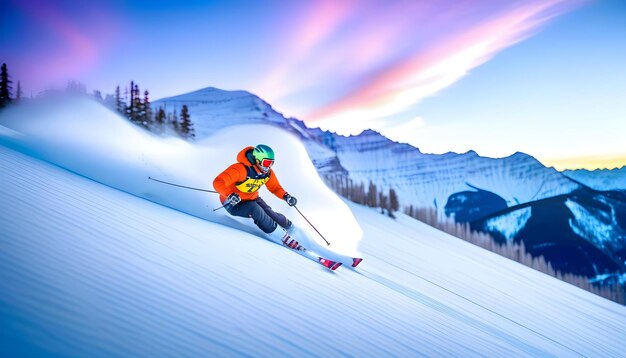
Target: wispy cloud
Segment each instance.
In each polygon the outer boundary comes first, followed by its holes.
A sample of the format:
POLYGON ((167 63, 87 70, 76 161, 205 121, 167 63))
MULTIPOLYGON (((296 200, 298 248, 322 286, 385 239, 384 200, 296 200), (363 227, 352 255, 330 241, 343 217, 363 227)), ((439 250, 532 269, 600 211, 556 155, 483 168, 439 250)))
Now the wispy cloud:
MULTIPOLYGON (((304 87, 318 84, 323 91, 323 81, 344 81, 344 92, 321 103, 309 102, 308 113, 295 113, 310 123, 334 128, 345 128, 353 133, 407 111, 425 98, 432 96, 465 76, 473 69, 491 59, 499 52, 529 37, 549 20, 570 9, 581 1, 553 0, 487 5, 479 12, 482 2, 465 2, 460 6, 419 6, 403 3, 399 6, 382 7, 377 5, 357 6, 352 2, 322 3, 299 30, 304 36, 296 36, 303 40, 267 80, 262 95, 281 105, 281 99, 295 94, 304 87), (346 24, 350 24, 353 30, 346 32, 346 24), (384 16, 390 21, 375 21, 384 16), (331 15, 327 18, 323 16, 324 11, 331 15), (470 14, 474 18, 467 19, 465 14, 470 14), (423 36, 424 32, 432 36, 423 36)), ((304 111, 308 108, 300 108, 295 111, 304 111)))
POLYGON ((314 3, 310 6, 303 9, 304 16, 296 16, 297 26, 291 27, 287 25, 281 29, 286 40, 281 54, 277 55, 270 72, 262 78, 257 90, 272 99, 280 98, 294 91, 297 87, 301 87, 302 80, 306 73, 301 71, 305 62, 311 59, 312 54, 316 53, 321 45, 336 33, 339 27, 348 21, 356 6, 356 1, 338 1, 323 0, 314 3), (287 82, 291 84, 286 86, 287 82))
POLYGON ((28 70, 23 72, 23 79, 31 83, 37 83, 38 87, 45 84, 68 80, 85 71, 92 68, 97 64, 109 33, 115 30, 114 24, 107 19, 107 13, 104 9, 91 7, 91 13, 80 13, 83 27, 67 12, 68 3, 60 4, 52 2, 31 0, 14 2, 17 9, 31 18, 31 26, 24 35, 26 43, 33 47, 33 56, 24 58, 24 62, 15 65, 28 70), (66 6, 62 11, 58 6, 66 6), (84 21, 86 17, 90 18, 89 22, 84 21))

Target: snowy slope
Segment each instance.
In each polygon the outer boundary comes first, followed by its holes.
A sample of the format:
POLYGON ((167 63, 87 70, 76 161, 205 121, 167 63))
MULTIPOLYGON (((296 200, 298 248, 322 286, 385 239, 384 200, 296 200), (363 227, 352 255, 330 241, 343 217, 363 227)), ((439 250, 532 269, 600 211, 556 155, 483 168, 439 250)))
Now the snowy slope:
MULTIPOLYGON (((223 209, 215 212, 210 209, 221 206, 217 195, 185 190, 148 180, 148 176, 189 186, 210 189, 214 177, 236 161, 236 154, 244 147, 261 143, 270 145, 278 154, 274 169, 283 187, 301 201, 300 207, 310 221, 318 223, 318 230, 330 231, 326 239, 346 238, 332 248, 339 252, 356 256, 355 247, 361 236, 361 231, 345 204, 321 181, 298 138, 273 125, 251 124, 227 127, 210 137, 192 144, 180 139, 158 137, 138 128, 108 109, 91 100, 77 98, 55 103, 38 103, 28 106, 11 108, 0 116, 0 123, 18 134, 0 137, 0 141, 84 176, 113 187, 199 217, 222 223, 236 224, 223 209), (329 218, 342 218, 340 226, 329 218)), ((311 232, 306 221, 280 199, 268 193, 262 197, 279 212, 285 212, 295 224, 311 232)), ((313 244, 323 241, 318 238, 313 244)))
POLYGON ((556 356, 623 357, 626 346, 626 308, 598 297, 453 238, 401 215, 396 222, 365 208, 349 204, 365 235, 359 246, 366 259, 358 270, 340 269, 335 273, 254 235, 184 214, 111 188, 7 148, 0 145, 0 228, 0 325, 0 349, 7 356, 173 357, 220 356, 309 356, 331 355, 370 356, 556 356))
MULTIPOLYGON (((194 144, 151 136, 95 103, 80 99, 67 102, 10 108, 0 115, 0 316, 0 350, 10 356, 39 355, 107 357, 114 356, 318 356, 322 355, 383 356, 621 356, 626 348, 626 308, 529 269, 441 233, 402 215, 396 222, 366 208, 343 202, 322 184, 298 139, 273 126, 249 125, 227 128, 194 144), (215 195, 166 186, 146 180, 148 174, 194 186, 209 187, 214 174, 233 161, 236 151, 257 138, 276 147, 280 159, 275 166, 283 186, 299 197, 299 206, 341 253, 358 253, 366 259, 356 271, 344 267, 334 273, 263 238, 259 231, 211 210, 219 205, 215 195)), ((262 195, 299 225, 306 225, 290 208, 264 191, 262 195)))
POLYGON ((583 169, 577 170, 568 170, 563 172, 564 175, 594 189, 603 191, 612 190, 626 190, 626 166, 621 167, 609 170, 610 169, 599 169, 591 171, 583 169))

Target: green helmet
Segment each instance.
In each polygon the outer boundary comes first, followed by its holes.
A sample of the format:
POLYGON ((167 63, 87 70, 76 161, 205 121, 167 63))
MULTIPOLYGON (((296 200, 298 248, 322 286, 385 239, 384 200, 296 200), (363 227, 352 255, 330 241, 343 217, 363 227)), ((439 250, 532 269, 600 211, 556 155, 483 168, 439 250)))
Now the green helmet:
POLYGON ((268 172, 270 168, 274 163, 275 158, 273 150, 268 146, 263 144, 259 144, 252 150, 252 155, 256 162, 261 168, 264 172, 268 172))

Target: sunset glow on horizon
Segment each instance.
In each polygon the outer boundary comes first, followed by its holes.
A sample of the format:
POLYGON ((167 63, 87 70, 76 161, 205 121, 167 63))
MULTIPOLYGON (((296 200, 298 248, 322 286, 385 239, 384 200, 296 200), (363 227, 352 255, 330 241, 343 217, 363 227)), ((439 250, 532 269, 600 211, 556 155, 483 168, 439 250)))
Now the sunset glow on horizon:
POLYGON ((607 154, 607 155, 583 157, 557 158, 548 158, 541 160, 542 164, 548 167, 553 167, 559 171, 577 169, 585 169, 589 170, 604 169, 619 169, 626 166, 626 155, 619 155, 607 154))

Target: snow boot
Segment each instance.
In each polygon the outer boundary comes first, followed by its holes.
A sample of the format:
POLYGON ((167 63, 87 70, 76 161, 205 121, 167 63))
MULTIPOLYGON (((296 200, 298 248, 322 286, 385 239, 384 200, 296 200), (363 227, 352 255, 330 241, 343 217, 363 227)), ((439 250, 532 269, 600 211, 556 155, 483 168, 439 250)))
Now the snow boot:
POLYGON ((305 251, 305 250, 296 240, 291 238, 288 232, 285 232, 285 234, 282 240, 281 240, 285 246, 298 251, 305 251))

